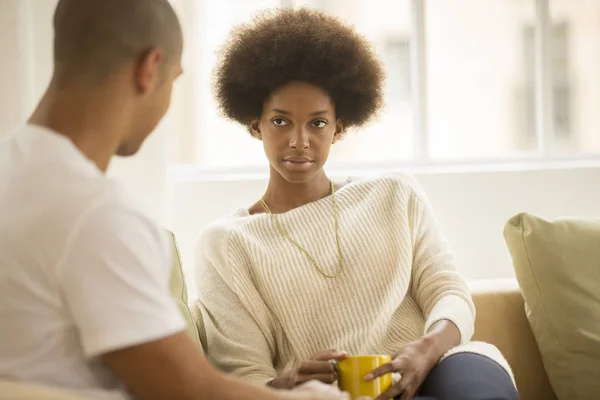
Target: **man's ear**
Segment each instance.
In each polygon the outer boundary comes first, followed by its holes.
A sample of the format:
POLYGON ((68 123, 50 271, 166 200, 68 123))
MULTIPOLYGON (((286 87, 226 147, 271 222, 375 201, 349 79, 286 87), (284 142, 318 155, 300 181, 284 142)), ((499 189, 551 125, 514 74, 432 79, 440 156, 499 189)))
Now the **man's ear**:
POLYGON ((252 120, 250 123, 250 129, 253 136, 260 140, 262 140, 262 134, 260 128, 260 121, 258 120, 252 120))
POLYGON ((336 128, 333 139, 332 143, 336 143, 343 135, 345 132, 345 127, 343 121, 340 119, 339 119, 336 124, 336 128))
POLYGON ((152 49, 142 55, 138 60, 135 71, 135 84, 138 91, 142 94, 146 94, 152 90, 159 82, 163 71, 162 64, 164 61, 163 55, 161 49, 152 49))

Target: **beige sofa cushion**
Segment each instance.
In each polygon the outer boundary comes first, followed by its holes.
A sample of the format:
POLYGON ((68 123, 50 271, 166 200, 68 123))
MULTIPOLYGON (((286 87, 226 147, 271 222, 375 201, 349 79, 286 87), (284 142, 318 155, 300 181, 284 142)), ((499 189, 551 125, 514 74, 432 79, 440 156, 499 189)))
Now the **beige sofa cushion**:
POLYGON ((173 233, 169 232, 171 240, 173 257, 170 284, 171 292, 182 313, 187 325, 187 329, 190 335, 199 347, 202 349, 202 344, 199 335, 197 326, 198 322, 194 319, 199 317, 194 315, 193 316, 188 303, 189 300, 179 250, 173 233))
POLYGON ((86 398, 64 391, 39 385, 36 385, 29 383, 7 380, 0 379, 0 399, 13 400, 88 400, 86 398))
POLYGON ((600 399, 600 219, 587 219, 565 218, 550 220, 524 213, 511 218, 505 226, 504 234, 513 262, 516 275, 524 298, 527 316, 542 357, 543 363, 555 392, 560 400, 600 399))

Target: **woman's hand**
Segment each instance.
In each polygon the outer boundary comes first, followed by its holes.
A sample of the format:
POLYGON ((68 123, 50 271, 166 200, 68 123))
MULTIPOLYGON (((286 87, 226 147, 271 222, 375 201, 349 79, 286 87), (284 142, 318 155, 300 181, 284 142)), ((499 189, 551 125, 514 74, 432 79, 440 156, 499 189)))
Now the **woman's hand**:
POLYGON ((428 338, 423 338, 413 342, 409 343, 399 352, 394 355, 391 362, 380 367, 374 370, 364 378, 367 382, 389 373, 393 373, 398 372, 402 378, 386 391, 375 400, 384 400, 393 399, 397 396, 401 395, 401 400, 407 400, 414 397, 429 373, 439 360, 431 342, 428 338))
POLYGON ((457 326, 449 320, 443 319, 434 323, 424 337, 408 344, 399 352, 394 355, 391 363, 386 364, 376 369, 366 376, 364 380, 372 380, 387 373, 398 372, 402 377, 392 387, 375 400, 385 400, 394 398, 401 394, 401 400, 407 400, 414 396, 424 382, 427 376, 447 351, 460 344, 461 335, 457 326))
POLYGON ((329 384, 335 382, 337 378, 334 361, 338 361, 347 357, 346 353, 333 350, 325 350, 319 352, 309 359, 298 364, 293 368, 282 373, 281 375, 270 382, 269 386, 282 389, 290 389, 296 386, 307 382, 311 380, 317 380, 329 384))

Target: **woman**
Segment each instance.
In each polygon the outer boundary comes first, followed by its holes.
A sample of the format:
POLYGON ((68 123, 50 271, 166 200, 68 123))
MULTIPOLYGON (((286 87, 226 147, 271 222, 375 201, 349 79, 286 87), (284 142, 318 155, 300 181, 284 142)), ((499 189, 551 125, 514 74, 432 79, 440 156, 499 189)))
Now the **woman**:
POLYGON ((271 176, 264 196, 255 203, 211 224, 201 235, 198 250, 198 291, 206 326, 208 356, 218 368, 253 382, 287 389, 311 379, 332 383, 336 380, 335 362, 350 354, 392 354, 393 362, 372 372, 367 380, 392 371, 396 383, 379 399, 410 398, 417 394, 442 399, 518 399, 509 367, 497 348, 487 344, 469 342, 474 330, 474 307, 464 279, 458 274, 448 248, 422 191, 412 179, 394 175, 352 182, 332 182, 323 170, 331 145, 340 140, 348 128, 359 127, 374 117, 382 102, 383 70, 368 42, 341 21, 318 11, 285 9, 263 14, 250 24, 238 27, 224 48, 216 72, 216 96, 226 117, 247 126, 250 133, 263 142, 271 176))

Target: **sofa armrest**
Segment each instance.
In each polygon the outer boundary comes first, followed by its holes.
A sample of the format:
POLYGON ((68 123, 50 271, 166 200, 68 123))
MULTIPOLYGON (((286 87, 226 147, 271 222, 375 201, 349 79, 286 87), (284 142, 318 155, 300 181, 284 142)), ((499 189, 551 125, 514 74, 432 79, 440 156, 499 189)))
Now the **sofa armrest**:
POLYGON ((513 370, 517 386, 522 400, 555 400, 556 396, 551 386, 543 365, 537 345, 526 316, 523 298, 516 279, 478 280, 470 281, 469 284, 476 309, 475 331, 473 340, 484 341, 495 345, 503 354, 513 370))

